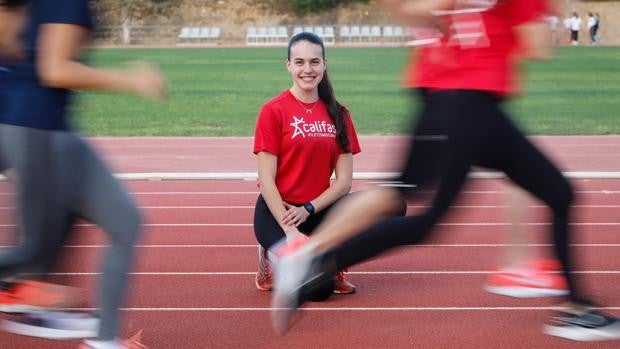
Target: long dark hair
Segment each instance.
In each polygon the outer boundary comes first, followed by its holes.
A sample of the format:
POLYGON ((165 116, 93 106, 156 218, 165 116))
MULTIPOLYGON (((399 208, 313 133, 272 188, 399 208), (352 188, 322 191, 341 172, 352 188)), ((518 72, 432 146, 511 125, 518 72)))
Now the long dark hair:
MULTIPOLYGON (((330 117, 336 128, 336 141, 341 148, 346 152, 350 152, 350 145, 348 136, 346 120, 343 114, 348 113, 345 107, 336 100, 334 91, 326 70, 322 79, 318 86, 318 90, 319 98, 325 103, 330 117)), ((290 40, 288 46, 287 58, 290 62, 291 54, 291 47, 300 41, 306 41, 320 46, 322 51, 322 58, 325 59, 325 50, 323 42, 316 34, 307 32, 302 32, 293 36, 290 40)))

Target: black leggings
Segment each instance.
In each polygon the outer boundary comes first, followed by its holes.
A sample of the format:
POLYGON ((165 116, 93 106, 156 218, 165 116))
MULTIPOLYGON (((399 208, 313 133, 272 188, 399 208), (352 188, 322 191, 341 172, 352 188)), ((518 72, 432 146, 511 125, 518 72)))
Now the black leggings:
POLYGON ((14 168, 17 180, 21 244, 13 248, 0 249, 0 277, 12 276, 17 273, 48 272, 60 256, 61 248, 74 221, 78 217, 95 223, 105 231, 109 239, 102 265, 99 298, 100 307, 99 316, 101 320, 98 339, 109 340, 118 335, 120 310, 128 284, 127 275, 133 266, 134 245, 138 237, 141 219, 140 214, 133 200, 90 146, 73 132, 37 129, 19 126, 2 124, 0 128, 0 154, 7 168, 14 168))
POLYGON ((431 207, 421 214, 384 220, 330 252, 327 257, 334 257, 338 268, 344 268, 366 260, 396 246, 420 243, 428 236, 433 226, 446 211, 462 188, 471 166, 477 165, 503 171, 512 181, 538 198, 551 208, 553 215, 553 240, 556 254, 561 264, 574 300, 579 300, 575 282, 570 273, 572 269, 569 247, 570 237, 568 229, 569 208, 573 199, 573 190, 559 170, 514 126, 499 106, 499 100, 491 94, 479 91, 461 90, 447 91, 421 92, 424 104, 421 116, 416 125, 411 145, 401 177, 402 181, 408 184, 416 184, 420 188, 433 183, 438 186, 431 207))
MULTIPOLYGON (((257 240, 264 248, 269 249, 284 238, 285 234, 269 209, 262 195, 259 195, 256 203, 254 217, 254 230, 257 240)), ((327 215, 343 197, 341 197, 322 211, 308 217, 306 221, 298 226, 298 230, 302 233, 308 236, 312 234, 317 227, 321 224, 327 215)), ((403 216, 406 214, 407 204, 403 196, 399 210, 393 215, 398 216, 403 216)), ((351 193, 347 195, 355 195, 355 193, 351 193)))
MULTIPOLYGON (((256 203, 254 217, 254 230, 257 240, 264 248, 269 249, 285 237, 285 234, 269 209, 262 195, 259 195, 256 203)), ((310 235, 323 220, 327 214, 332 209, 333 204, 322 211, 308 217, 308 219, 303 223, 299 225, 298 230, 306 235, 310 235)))

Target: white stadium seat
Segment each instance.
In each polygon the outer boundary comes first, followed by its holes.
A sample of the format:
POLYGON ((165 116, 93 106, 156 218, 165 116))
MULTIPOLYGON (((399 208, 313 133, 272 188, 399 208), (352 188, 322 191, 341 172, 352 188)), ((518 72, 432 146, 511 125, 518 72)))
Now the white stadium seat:
POLYGON ((341 26, 339 32, 339 34, 340 40, 345 41, 350 41, 351 37, 351 33, 350 28, 349 26, 341 26))

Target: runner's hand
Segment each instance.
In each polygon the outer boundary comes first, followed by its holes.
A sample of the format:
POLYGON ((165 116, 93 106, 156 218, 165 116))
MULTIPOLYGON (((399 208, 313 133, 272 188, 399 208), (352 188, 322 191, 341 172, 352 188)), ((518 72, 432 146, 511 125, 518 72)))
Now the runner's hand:
POLYGON ((133 80, 133 88, 134 92, 143 97, 154 100, 163 100, 167 94, 167 82, 165 78, 156 66, 145 62, 136 62, 131 64, 128 70, 128 74, 133 80))

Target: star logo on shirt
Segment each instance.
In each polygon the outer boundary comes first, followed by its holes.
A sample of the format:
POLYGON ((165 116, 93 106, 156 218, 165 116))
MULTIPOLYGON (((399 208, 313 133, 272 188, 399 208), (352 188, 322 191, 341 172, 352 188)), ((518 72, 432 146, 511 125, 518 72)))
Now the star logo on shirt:
POLYGON ((302 135, 305 139, 305 134, 299 125, 302 124, 306 124, 302 116, 302 118, 298 118, 295 116, 293 116, 294 120, 295 121, 289 124, 294 127, 294 132, 291 138, 293 139, 294 138, 298 135, 302 135))

